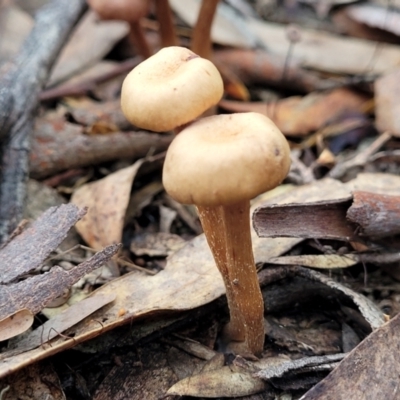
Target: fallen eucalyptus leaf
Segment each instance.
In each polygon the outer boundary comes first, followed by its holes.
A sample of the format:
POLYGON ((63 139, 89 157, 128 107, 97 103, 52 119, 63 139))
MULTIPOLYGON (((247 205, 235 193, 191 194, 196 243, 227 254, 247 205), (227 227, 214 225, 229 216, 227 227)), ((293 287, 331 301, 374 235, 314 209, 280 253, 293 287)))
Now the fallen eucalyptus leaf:
POLYGON ((186 378, 178 382, 168 390, 167 395, 191 396, 212 398, 221 397, 236 397, 249 396, 263 391, 266 387, 266 383, 259 378, 253 376, 253 373, 245 369, 232 364, 231 366, 225 366, 219 369, 214 370, 201 373, 197 375, 186 378))
POLYGON ((254 364, 262 369, 254 375, 257 377, 267 380, 269 379, 283 376, 286 373, 290 371, 300 371, 306 367, 310 367, 327 364, 328 363, 334 363, 342 360, 346 355, 341 353, 339 354, 307 357, 295 360, 284 360, 283 358, 280 364, 275 363, 274 365, 262 368, 263 361, 263 360, 254 364))
POLYGON ((80 207, 84 206, 88 208, 88 212, 84 218, 76 225, 76 229, 90 247, 98 249, 110 244, 121 242, 125 216, 129 201, 132 183, 139 169, 145 160, 141 158, 131 166, 117 171, 100 180, 84 185, 74 192, 70 201, 80 207))
POLYGON ((272 258, 268 260, 268 263, 274 264, 285 265, 296 265, 320 269, 330 269, 347 268, 352 266, 358 263, 359 259, 356 255, 350 254, 343 255, 333 254, 323 254, 321 255, 308 255, 288 256, 284 256, 276 258, 272 258))
POLYGON ((296 270, 296 274, 306 279, 313 281, 320 282, 335 290, 338 290, 350 298, 355 304, 365 319, 370 325, 373 330, 382 326, 386 321, 383 313, 373 302, 366 297, 339 283, 325 275, 314 270, 298 267, 296 270))
POLYGON ((29 329, 33 323, 34 317, 31 311, 27 309, 22 309, 9 316, 6 317, 0 320, 0 341, 3 341, 9 339, 22 333, 29 329))
POLYGON ((19 352, 30 350, 44 344, 60 334, 88 316, 97 310, 115 300, 116 294, 96 294, 78 302, 69 307, 37 328, 22 340, 18 342, 17 347, 13 350, 19 352))

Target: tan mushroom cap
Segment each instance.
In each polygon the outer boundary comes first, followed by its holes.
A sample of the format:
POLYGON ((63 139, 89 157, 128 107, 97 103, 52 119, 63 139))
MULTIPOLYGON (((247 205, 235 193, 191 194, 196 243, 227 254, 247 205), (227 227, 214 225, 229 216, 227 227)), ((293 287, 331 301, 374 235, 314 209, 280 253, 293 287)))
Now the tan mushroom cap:
POLYGON ((147 0, 87 0, 87 2, 92 9, 97 12, 98 15, 105 20, 119 20, 131 22, 135 22, 144 17, 149 13, 149 1, 147 0))
POLYGON ((157 53, 140 64, 129 73, 122 86, 121 103, 122 110, 128 120, 136 126, 158 132, 168 131, 192 121, 213 105, 217 104, 223 95, 223 84, 222 79, 217 69, 210 61, 200 58, 196 54, 185 48, 173 46, 164 48, 157 53))
POLYGON ((187 127, 176 136, 168 149, 164 165, 163 176, 163 183, 166 190, 174 199, 183 204, 194 204, 204 206, 228 205, 252 198, 279 185, 286 176, 290 167, 290 148, 284 136, 269 118, 261 114, 255 113, 240 113, 242 114, 221 115, 204 118, 195 122, 187 127))

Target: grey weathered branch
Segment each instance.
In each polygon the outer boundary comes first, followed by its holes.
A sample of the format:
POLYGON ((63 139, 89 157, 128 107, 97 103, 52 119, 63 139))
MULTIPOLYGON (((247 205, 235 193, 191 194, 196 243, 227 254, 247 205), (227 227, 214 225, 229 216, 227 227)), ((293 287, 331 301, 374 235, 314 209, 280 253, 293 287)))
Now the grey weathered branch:
POLYGON ((37 14, 34 27, 24 43, 20 52, 15 60, 5 65, 0 72, 0 138, 1 144, 0 167, 1 172, 0 181, 0 242, 3 242, 8 235, 16 226, 22 215, 25 193, 25 186, 28 176, 28 163, 30 148, 30 138, 32 131, 34 115, 38 105, 39 94, 45 85, 52 67, 59 53, 67 39, 73 27, 86 8, 85 0, 54 0, 42 8, 37 14))

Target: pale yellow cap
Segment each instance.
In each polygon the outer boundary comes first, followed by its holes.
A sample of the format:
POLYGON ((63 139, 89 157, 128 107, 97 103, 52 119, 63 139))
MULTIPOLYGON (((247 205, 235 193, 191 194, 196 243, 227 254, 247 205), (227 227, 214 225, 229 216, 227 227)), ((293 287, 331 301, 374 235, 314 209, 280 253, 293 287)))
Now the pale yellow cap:
POLYGON ((133 124, 141 128, 159 132, 171 130, 194 120, 210 107, 218 103, 223 94, 223 84, 222 79, 216 67, 208 60, 201 58, 186 48, 173 46, 164 48, 154 55, 144 61, 131 71, 125 79, 122 87, 121 100, 121 108, 127 119, 133 124))
POLYGON ((256 113, 240 113, 242 114, 219 115, 201 119, 193 123, 179 133, 172 142, 167 152, 163 172, 163 185, 172 198, 183 204, 193 204, 205 206, 212 206, 233 204, 254 197, 279 185, 288 173, 290 166, 290 149, 286 139, 272 121, 264 115, 256 113))

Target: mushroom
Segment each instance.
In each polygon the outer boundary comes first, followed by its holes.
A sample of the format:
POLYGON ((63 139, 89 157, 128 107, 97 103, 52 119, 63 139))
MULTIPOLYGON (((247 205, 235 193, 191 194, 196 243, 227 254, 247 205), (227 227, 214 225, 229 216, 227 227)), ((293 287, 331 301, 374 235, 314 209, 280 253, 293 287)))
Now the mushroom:
POLYGON ((250 225, 250 199, 279 185, 286 176, 290 167, 290 150, 286 139, 270 119, 258 113, 240 113, 242 114, 221 115, 200 119, 184 129, 174 139, 168 149, 164 165, 163 178, 164 187, 171 197, 180 203, 196 205, 205 235, 225 285, 228 304, 230 311, 230 321, 225 330, 226 337, 232 342, 240 342, 240 352, 244 355, 249 354, 260 355, 263 349, 264 339, 264 309, 262 296, 258 281, 252 249, 250 225))
POLYGON ((149 0, 115 0, 111 1, 107 0, 87 0, 88 3, 93 10, 104 20, 118 20, 127 21, 130 25, 130 32, 129 37, 131 41, 136 48, 139 54, 145 58, 150 57, 152 53, 139 22, 141 18, 145 17, 149 11, 149 0))
POLYGON ((223 94, 223 83, 217 68, 209 61, 198 56, 190 50, 182 47, 173 46, 162 49, 157 53, 140 64, 129 73, 123 83, 121 95, 121 108, 127 119, 136 126, 158 132, 167 131, 191 122, 209 108, 218 103, 223 94))
POLYGON ((159 30, 161 38, 161 47, 176 46, 178 45, 178 39, 176 35, 171 9, 168 0, 156 0, 155 4, 156 6, 156 16, 159 23, 159 30))
POLYGON ((191 49, 197 54, 204 58, 211 59, 212 55, 211 29, 214 18, 215 13, 219 2, 219 0, 203 0, 200 9, 195 27, 193 31, 191 43, 191 49))

